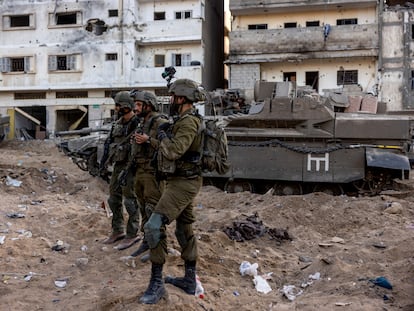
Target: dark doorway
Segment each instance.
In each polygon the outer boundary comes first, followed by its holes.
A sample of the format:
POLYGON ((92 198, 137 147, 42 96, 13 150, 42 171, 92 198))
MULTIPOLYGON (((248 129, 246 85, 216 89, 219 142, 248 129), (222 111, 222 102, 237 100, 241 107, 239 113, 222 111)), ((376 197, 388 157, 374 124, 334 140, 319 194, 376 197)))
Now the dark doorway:
POLYGON ((317 92, 319 92, 319 72, 317 71, 313 71, 311 72, 306 72, 305 75, 305 83, 310 86, 317 92))
POLYGON ((296 82, 296 72, 284 72, 283 75, 283 81, 289 81, 297 83, 296 82))

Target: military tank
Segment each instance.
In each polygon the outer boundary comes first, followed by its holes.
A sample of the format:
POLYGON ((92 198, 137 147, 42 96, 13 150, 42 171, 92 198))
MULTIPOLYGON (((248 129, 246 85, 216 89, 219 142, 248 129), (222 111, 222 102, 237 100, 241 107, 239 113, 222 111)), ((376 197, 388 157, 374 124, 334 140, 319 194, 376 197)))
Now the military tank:
POLYGON ((55 133, 56 139, 56 144, 60 150, 72 159, 72 160, 81 170, 89 172, 93 176, 99 176, 108 181, 110 176, 110 171, 101 172, 99 168, 101 159, 104 152, 104 143, 111 129, 111 124, 106 124, 101 127, 93 129, 91 128, 85 128, 77 130, 61 131, 55 133))
POLYGON ((325 192, 335 195, 346 193, 355 193, 367 195, 373 195, 392 188, 395 179, 409 179, 410 165, 408 154, 412 140, 413 119, 409 116, 397 115, 337 112, 328 99, 303 91, 300 95, 290 82, 263 83, 265 96, 260 96, 260 86, 255 89, 256 103, 251 106, 248 114, 236 114, 228 116, 223 119, 228 140, 231 169, 225 176, 212 173, 205 173, 205 183, 217 186, 228 192, 248 191, 262 193, 272 190, 276 195, 297 195, 316 191, 325 192))

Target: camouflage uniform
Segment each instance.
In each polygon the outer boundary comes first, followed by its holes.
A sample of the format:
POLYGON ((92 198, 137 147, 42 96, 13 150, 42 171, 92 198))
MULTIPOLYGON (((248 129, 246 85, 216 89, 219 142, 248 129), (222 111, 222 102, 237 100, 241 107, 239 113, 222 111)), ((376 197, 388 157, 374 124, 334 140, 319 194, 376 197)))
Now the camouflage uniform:
POLYGON ((146 143, 142 144, 132 143, 131 152, 134 157, 133 161, 135 162, 137 168, 135 178, 135 192, 139 201, 142 220, 141 225, 141 230, 143 233, 143 227, 150 216, 161 195, 162 191, 160 183, 155 176, 155 169, 152 162, 159 145, 157 138, 157 130, 159 125, 169 121, 159 113, 151 111, 148 116, 147 121, 143 124, 139 124, 139 129, 150 137, 150 140, 146 143))
POLYGON ((192 223, 196 220, 193 211, 193 201, 202 186, 201 167, 202 121, 194 111, 193 103, 205 99, 205 94, 195 81, 185 79, 179 79, 170 85, 169 92, 173 94, 171 108, 171 115, 179 114, 173 125, 167 129, 163 123, 158 129, 158 139, 160 143, 157 155, 157 170, 165 180, 165 186, 161 196, 150 217, 144 226, 145 238, 150 248, 151 272, 151 277, 148 287, 139 301, 146 304, 155 304, 167 294, 164 283, 169 283, 180 288, 188 294, 194 295, 196 286, 196 277, 197 243, 193 232, 192 223), (176 219, 176 227, 175 234, 181 248, 181 256, 185 261, 185 277, 167 277, 163 281, 162 274, 163 266, 166 260, 167 246, 166 226, 176 219))
MULTIPOLYGON (((176 236, 181 248, 181 257, 185 260, 195 261, 197 257, 197 247, 196 240, 193 233, 192 224, 195 220, 193 213, 193 201, 202 186, 201 169, 198 164, 187 162, 185 159, 188 154, 190 158, 192 153, 199 153, 201 144, 201 138, 199 131, 201 124, 200 118, 194 115, 194 110, 189 110, 174 123, 172 130, 173 139, 165 138, 161 143, 159 149, 160 157, 167 161, 175 161, 176 168, 174 173, 165 175, 166 179, 165 189, 158 203, 153 211, 166 217, 168 224, 176 219, 176 236)), ((164 264, 167 251, 167 243, 164 224, 161 229, 162 233, 162 238, 157 247, 151 249, 151 253, 150 258, 153 263, 164 264)))
POLYGON ((133 188, 134 180, 134 174, 128 174, 125 187, 119 184, 119 176, 126 167, 127 165, 128 154, 130 150, 129 134, 134 131, 138 124, 139 120, 135 115, 126 123, 122 117, 116 121, 112 128, 110 137, 111 141, 110 148, 110 159, 113 164, 113 170, 110 182, 110 193, 108 201, 109 206, 113 214, 112 221, 112 230, 115 234, 124 232, 123 203, 129 215, 126 228, 126 238, 132 238, 136 236, 139 228, 139 208, 133 188))

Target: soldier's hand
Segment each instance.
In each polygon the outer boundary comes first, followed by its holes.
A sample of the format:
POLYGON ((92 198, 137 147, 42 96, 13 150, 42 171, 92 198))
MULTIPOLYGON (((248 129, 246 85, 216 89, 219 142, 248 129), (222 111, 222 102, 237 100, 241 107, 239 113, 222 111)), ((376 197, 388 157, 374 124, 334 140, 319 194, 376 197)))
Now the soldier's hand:
POLYGON ((159 125, 157 130, 159 131, 157 132, 162 131, 167 131, 170 126, 170 123, 169 122, 165 122, 159 125))
POLYGON ((163 130, 159 131, 158 130, 158 134, 157 137, 160 143, 163 139, 167 138, 167 135, 165 131, 163 130))

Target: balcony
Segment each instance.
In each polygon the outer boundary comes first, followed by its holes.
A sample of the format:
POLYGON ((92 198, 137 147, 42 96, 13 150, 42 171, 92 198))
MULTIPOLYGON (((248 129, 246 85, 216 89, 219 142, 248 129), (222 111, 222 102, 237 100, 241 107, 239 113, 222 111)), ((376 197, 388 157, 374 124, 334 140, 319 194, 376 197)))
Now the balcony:
MULTIPOLYGON (((166 87, 166 80, 162 78, 162 74, 165 68, 163 67, 149 67, 147 68, 132 68, 130 74, 130 83, 138 87, 166 87)), ((176 71, 175 77, 180 78, 187 78, 201 83, 202 75, 202 65, 196 66, 175 67, 176 71)))
POLYGON ((149 45, 171 43, 182 43, 183 41, 187 43, 194 42, 201 42, 202 38, 202 19, 185 19, 181 20, 165 20, 149 21, 139 25, 140 29, 137 36, 137 45, 149 45))
POLYGON ((259 4, 257 0, 230 0, 230 10, 233 16, 241 15, 264 14, 274 12, 281 13, 285 12, 312 11, 333 9, 337 10, 340 8, 366 8, 370 7, 375 8, 377 4, 377 0, 333 0, 329 1, 323 0, 261 0, 259 4))
POLYGON ((326 58, 368 56, 377 56, 379 47, 378 30, 378 24, 367 24, 363 25, 354 25, 332 26, 330 31, 325 41, 323 27, 291 28, 280 29, 258 30, 234 31, 230 33, 230 52, 229 63, 239 62, 239 60, 256 62, 263 58, 263 62, 285 61, 289 59, 309 59, 326 58))

